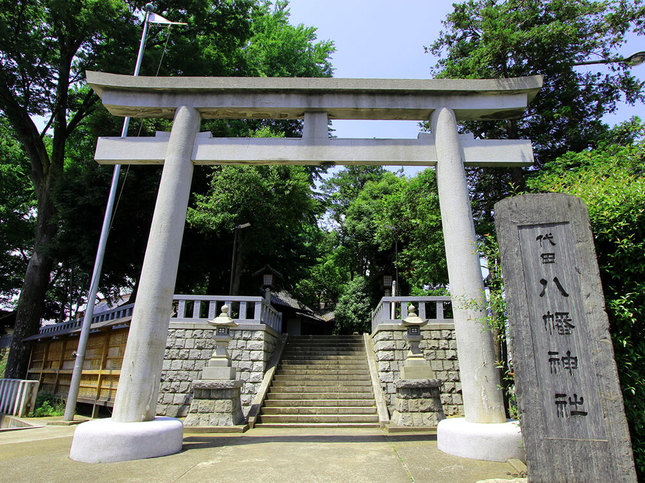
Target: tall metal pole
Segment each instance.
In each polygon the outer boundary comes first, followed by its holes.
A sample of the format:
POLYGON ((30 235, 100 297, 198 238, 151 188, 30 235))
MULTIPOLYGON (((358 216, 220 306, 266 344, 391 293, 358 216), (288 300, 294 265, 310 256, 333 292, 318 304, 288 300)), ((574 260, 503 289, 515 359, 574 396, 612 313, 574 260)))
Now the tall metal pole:
MULTIPOLYGON (((97 295, 107 241, 112 218, 121 165, 117 164, 114 168, 111 186, 105 213, 97 252, 87 299, 87 305, 81 329, 77 351, 64 414, 64 421, 72 421, 75 412, 85 355, 94 309, 94 303, 97 295)), ((133 76, 138 76, 141 64, 148 31, 148 21, 153 6, 148 3, 145 8, 145 14, 141 39, 133 76)), ((127 137, 130 118, 125 116, 122 130, 121 137, 127 137)))
POLYGON ((231 264, 230 278, 229 289, 229 295, 234 295, 233 293, 234 279, 237 260, 237 246, 238 234, 239 230, 240 230, 248 227, 252 225, 248 222, 243 224, 237 225, 234 228, 234 238, 232 251, 231 264))

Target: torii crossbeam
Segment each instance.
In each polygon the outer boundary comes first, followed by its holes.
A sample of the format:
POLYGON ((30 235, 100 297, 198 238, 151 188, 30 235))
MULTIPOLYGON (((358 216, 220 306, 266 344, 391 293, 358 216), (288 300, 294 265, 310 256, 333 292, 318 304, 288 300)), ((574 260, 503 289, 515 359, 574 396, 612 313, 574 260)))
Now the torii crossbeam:
MULTIPOLYGON (((149 138, 99 138, 95 160, 105 164, 163 164, 163 171, 114 407, 114 425, 129 422, 153 422, 193 168, 194 164, 380 164, 436 166, 465 411, 466 421, 474 424, 491 423, 490 427, 506 422, 491 336, 481 325, 486 313, 468 301, 482 301, 483 288, 464 166, 528 166, 534 161, 529 140, 476 140, 470 135, 458 135, 457 121, 518 118, 543 84, 541 76, 492 80, 414 80, 302 78, 255 78, 135 77, 87 71, 88 82, 112 114, 121 116, 174 118, 172 131, 149 138), (328 119, 431 120, 433 133, 421 133, 416 140, 334 139, 328 138, 328 119), (303 138, 212 138, 209 133, 199 133, 200 120, 217 118, 304 119, 303 138)), ((158 431, 145 429, 144 439, 159 441, 158 431)), ((109 436, 99 429, 92 438, 103 444, 109 436)), ((120 445, 126 436, 120 429, 120 445)))

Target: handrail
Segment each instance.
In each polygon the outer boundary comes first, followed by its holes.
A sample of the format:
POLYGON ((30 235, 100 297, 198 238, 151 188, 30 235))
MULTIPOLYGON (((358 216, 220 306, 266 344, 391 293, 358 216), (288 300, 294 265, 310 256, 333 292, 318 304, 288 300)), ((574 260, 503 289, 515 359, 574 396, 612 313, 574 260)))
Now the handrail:
MULTIPOLYGON (((266 303, 264 297, 254 296, 198 295, 175 294, 173 298, 173 311, 170 318, 170 322, 189 322, 204 323, 216 317, 224 304, 229 306, 231 316, 237 323, 248 324, 265 324, 280 334, 282 331, 282 314, 266 303)), ((92 327, 98 324, 132 317, 134 304, 127 304, 95 314, 92 320, 92 327)), ((80 330, 82 323, 82 319, 77 319, 41 327, 37 336, 53 336, 80 330)))
POLYGON ((448 296, 391 296, 387 297, 382 297, 376 308, 372 313, 372 334, 379 324, 387 324, 400 325, 403 319, 408 316, 408 304, 413 303, 417 308, 417 312, 420 318, 425 319, 429 319, 429 324, 438 323, 451 323, 453 318, 446 318, 444 309, 446 304, 450 304, 452 299, 448 296))

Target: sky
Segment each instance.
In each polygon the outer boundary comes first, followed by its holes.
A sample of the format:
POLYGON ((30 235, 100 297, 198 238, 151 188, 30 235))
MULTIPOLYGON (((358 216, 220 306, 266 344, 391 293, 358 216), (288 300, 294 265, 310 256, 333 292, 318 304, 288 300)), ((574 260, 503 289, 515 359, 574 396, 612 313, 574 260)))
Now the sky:
MULTIPOLYGON (((438 37, 442 27, 441 22, 452 9, 452 0, 337 0, 290 0, 291 23, 317 27, 318 39, 323 40, 333 40, 337 51, 332 57, 335 78, 398 78, 421 79, 432 77, 430 69, 438 60, 431 55, 424 53, 424 46, 428 46, 438 37)), ((416 138, 419 129, 416 121, 336 121, 332 123, 338 137, 416 138)), ((645 108, 642 104, 634 107, 624 105, 616 115, 608 117, 604 120, 611 124, 627 119, 634 115, 645 116, 645 108)), ((645 36, 629 38, 620 54, 626 56, 639 51, 645 51, 645 36)), ((633 72, 637 77, 645 78, 645 64, 634 68, 633 72)), ((594 69, 594 67, 580 67, 580 69, 594 69)))

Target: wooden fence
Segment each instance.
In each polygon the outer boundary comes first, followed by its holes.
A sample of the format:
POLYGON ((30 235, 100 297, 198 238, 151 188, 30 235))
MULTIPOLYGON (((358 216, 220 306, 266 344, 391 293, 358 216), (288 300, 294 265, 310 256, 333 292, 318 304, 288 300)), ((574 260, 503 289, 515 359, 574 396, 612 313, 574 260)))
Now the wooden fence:
MULTIPOLYGON (((112 330, 92 333, 88 341, 79 390, 78 401, 101 406, 112 406, 115 396, 124 352, 128 334, 128 327, 112 330)), ((33 343, 30 364, 28 372, 28 379, 38 380, 40 384, 40 393, 49 393, 65 400, 67 396, 75 359, 75 352, 78 346, 78 337, 70 334, 54 340, 46 339, 33 343)))
MULTIPOLYGON (((88 340, 79 391, 78 402, 93 404, 96 410, 98 406, 113 406, 134 305, 130 304, 103 312, 94 316, 88 340)), ((81 321, 71 321, 42 327, 38 335, 27 338, 33 343, 27 378, 39 381, 40 386, 39 393, 47 393, 66 400, 73 370, 81 325, 81 321)), ((179 295, 174 295, 173 312, 170 318, 170 322, 187 322, 207 325, 207 321, 216 316, 224 303, 228 304, 231 309, 231 314, 238 324, 266 324, 281 334, 282 314, 265 303, 263 297, 179 295)))

